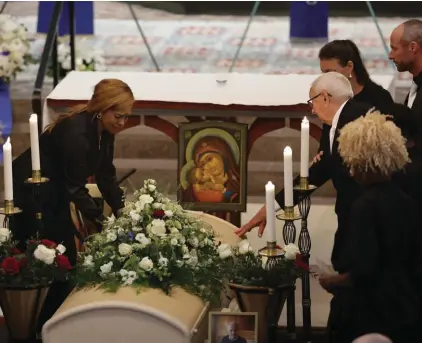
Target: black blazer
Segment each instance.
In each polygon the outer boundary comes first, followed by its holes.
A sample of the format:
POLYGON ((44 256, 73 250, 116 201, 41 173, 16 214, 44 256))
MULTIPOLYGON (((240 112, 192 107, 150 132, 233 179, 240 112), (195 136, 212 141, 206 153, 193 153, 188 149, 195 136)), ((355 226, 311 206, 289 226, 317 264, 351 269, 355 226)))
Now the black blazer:
MULTIPOLYGON (((84 112, 68 118, 57 124, 51 132, 44 132, 40 137, 40 151, 42 174, 50 179, 49 183, 43 187, 43 198, 44 230, 48 232, 65 230, 69 234, 74 229, 70 217, 69 203, 73 202, 77 208, 86 218, 95 222, 103 220, 102 208, 89 194, 85 187, 88 177, 94 176, 101 192, 105 200, 115 212, 123 206, 123 193, 116 181, 116 171, 113 164, 114 144, 114 136, 106 132, 102 133, 100 142, 95 115, 84 112)), ((28 228, 37 226, 33 221, 35 210, 29 189, 25 184, 25 180, 31 176, 31 152, 29 148, 13 162, 13 176, 15 205, 23 209, 24 213, 20 216, 16 230, 23 235, 29 235, 28 228)))
MULTIPOLYGON (((391 110, 391 106, 395 103, 390 93, 385 89, 371 80, 369 80, 365 85, 361 92, 360 92, 353 97, 353 101, 364 103, 371 107, 374 107, 382 113, 386 114, 390 114, 391 110)), ((327 124, 323 124, 322 129, 323 132, 329 132, 331 127, 327 124)), ((321 145, 318 151, 322 150, 321 145)))
MULTIPOLYGON (((338 121, 331 153, 330 151, 329 130, 322 133, 320 141, 321 150, 324 152, 320 161, 312 165, 309 170, 309 182, 317 187, 321 186, 331 179, 337 192, 337 196, 335 208, 336 213, 339 217, 348 216, 352 202, 360 195, 361 188, 357 184, 350 175, 348 168, 343 163, 343 161, 338 151, 338 144, 337 140, 340 130, 348 123, 367 113, 370 108, 368 105, 349 100, 343 108, 338 121)), ((276 200, 281 207, 284 208, 284 189, 276 195, 276 200)), ((296 205, 299 199, 296 195, 294 201, 296 205)), ((298 176, 294 182, 298 184, 299 180, 298 176)))
POLYGON ((420 324, 418 313, 419 309, 418 294, 414 291, 418 288, 422 258, 422 249, 421 231, 418 225, 418 213, 412 200, 395 185, 389 181, 369 186, 354 203, 351 209, 350 249, 343 252, 349 256, 351 262, 349 272, 352 279, 350 306, 348 310, 350 316, 344 315, 348 320, 343 323, 345 327, 350 326, 356 337, 365 333, 377 332, 388 336, 395 342, 410 342, 404 338, 411 337, 407 331, 418 328, 420 324))
MULTIPOLYGON (((331 261, 335 269, 340 272, 347 270, 349 261, 344 258, 343 250, 348 244, 349 220, 351 207, 354 201, 360 196, 362 189, 354 180, 350 175, 349 170, 344 164, 342 159, 338 151, 338 138, 340 130, 348 123, 367 113, 370 108, 368 105, 350 100, 344 105, 339 117, 333 142, 332 151, 330 151, 329 130, 323 131, 320 141, 320 145, 323 152, 322 159, 318 162, 313 164, 309 169, 309 180, 310 184, 319 187, 331 179, 337 192, 335 209, 338 219, 338 228, 335 236, 333 249, 331 257, 331 261)), ((284 190, 282 190, 275 197, 281 208, 284 208, 284 190)), ((294 200, 295 206, 300 201, 297 192, 294 192, 294 200)), ((299 183, 300 175, 294 181, 296 185, 299 183)))

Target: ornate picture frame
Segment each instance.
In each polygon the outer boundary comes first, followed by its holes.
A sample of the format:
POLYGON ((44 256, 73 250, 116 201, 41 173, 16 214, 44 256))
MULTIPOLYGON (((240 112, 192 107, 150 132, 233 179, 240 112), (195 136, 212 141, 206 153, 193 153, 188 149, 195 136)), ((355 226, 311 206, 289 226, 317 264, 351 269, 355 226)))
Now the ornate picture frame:
POLYGON ((217 121, 202 122, 186 123, 179 125, 178 192, 178 200, 183 207, 190 210, 225 212, 246 211, 247 193, 247 142, 248 124, 232 123, 217 121))

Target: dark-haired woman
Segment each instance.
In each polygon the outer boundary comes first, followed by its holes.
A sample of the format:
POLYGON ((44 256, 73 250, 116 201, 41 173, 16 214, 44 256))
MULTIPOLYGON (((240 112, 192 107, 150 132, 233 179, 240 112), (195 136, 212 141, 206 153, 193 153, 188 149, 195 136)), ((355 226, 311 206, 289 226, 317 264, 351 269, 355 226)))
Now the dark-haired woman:
MULTIPOLYGON (((50 179, 44 192, 43 223, 42 237, 63 244, 66 248, 66 253, 72 265, 76 264, 77 251, 74 237, 77 232, 72 220, 70 206, 72 202, 79 212, 87 219, 100 226, 103 219, 103 209, 89 194, 85 186, 89 177, 94 176, 105 201, 109 204, 115 214, 124 206, 123 193, 116 181, 116 171, 113 163, 114 135, 123 129, 134 102, 133 93, 127 84, 117 79, 104 79, 95 86, 93 95, 86 105, 72 108, 70 112, 60 115, 56 121, 48 127, 40 137, 40 153, 42 174, 50 179)), ((23 241, 36 234, 37 224, 35 220, 35 209, 28 189, 25 185, 25 180, 31 176, 31 151, 29 149, 13 161, 14 173, 13 177, 15 201, 15 205, 23 209, 23 213, 17 215, 14 224, 14 235, 18 240, 23 241)), ((70 283, 54 283, 50 288, 40 319, 38 330, 54 313, 72 289, 70 283)))
MULTIPOLYGON (((360 52, 355 43, 350 40, 333 40, 322 47, 319 52, 320 68, 322 73, 334 71, 342 74, 349 79, 354 95, 353 100, 364 103, 374 107, 382 113, 390 113, 394 101, 390 93, 385 89, 371 80, 361 57, 360 52)), ((330 126, 323 124, 322 131, 330 131, 330 126)), ((313 161, 320 160, 318 154, 313 161)), ((319 153, 323 149, 318 149, 319 153)))

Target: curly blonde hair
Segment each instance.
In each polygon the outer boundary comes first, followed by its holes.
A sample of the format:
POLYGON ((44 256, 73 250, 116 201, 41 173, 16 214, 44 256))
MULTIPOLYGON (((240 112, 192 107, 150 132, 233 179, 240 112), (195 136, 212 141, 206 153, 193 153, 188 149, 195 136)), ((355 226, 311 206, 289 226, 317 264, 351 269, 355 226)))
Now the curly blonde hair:
POLYGON ((338 150, 345 163, 352 171, 368 172, 368 171, 381 174, 385 176, 389 176, 395 172, 403 169, 410 160, 406 147, 406 140, 402 135, 401 130, 390 120, 391 116, 383 115, 378 111, 370 110, 366 115, 360 117, 354 121, 349 123, 342 128, 338 139, 339 145, 338 150))

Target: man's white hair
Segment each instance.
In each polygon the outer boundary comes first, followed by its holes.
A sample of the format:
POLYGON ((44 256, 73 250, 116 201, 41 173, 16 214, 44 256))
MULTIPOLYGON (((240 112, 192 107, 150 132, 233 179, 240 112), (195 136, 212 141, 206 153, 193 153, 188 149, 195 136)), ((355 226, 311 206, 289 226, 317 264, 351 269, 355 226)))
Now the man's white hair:
POLYGON ((380 334, 372 333, 374 334, 367 334, 359 337, 355 339, 352 343, 393 343, 389 338, 380 334))
POLYGON ((321 75, 314 80, 311 86, 315 93, 315 95, 320 93, 323 91, 327 92, 335 101, 343 102, 349 99, 353 98, 353 91, 351 85, 349 81, 345 76, 340 73, 336 72, 328 72, 321 75))

